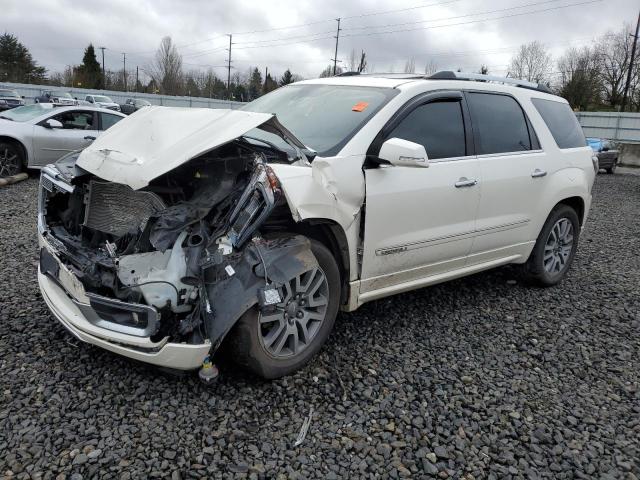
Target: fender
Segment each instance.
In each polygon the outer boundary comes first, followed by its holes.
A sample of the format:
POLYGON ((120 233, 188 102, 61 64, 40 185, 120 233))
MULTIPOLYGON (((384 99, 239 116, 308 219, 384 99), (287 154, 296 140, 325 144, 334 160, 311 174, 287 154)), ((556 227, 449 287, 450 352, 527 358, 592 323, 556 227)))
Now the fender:
POLYGON ((251 242, 239 253, 226 256, 222 262, 204 270, 206 296, 209 306, 204 308, 204 322, 207 334, 212 344, 212 354, 218 348, 226 335, 241 316, 249 309, 258 303, 258 290, 265 286, 265 273, 260 254, 266 263, 267 277, 272 284, 281 285, 298 275, 318 266, 318 262, 312 252, 309 240, 302 236, 294 236, 263 240, 257 246, 251 242))

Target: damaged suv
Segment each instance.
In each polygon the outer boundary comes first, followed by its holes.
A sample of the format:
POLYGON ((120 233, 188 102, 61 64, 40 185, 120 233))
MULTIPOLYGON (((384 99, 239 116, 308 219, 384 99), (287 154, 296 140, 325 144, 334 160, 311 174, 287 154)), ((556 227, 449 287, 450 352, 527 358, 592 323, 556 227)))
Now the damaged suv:
POLYGON ((368 301, 510 263, 519 263, 528 280, 547 286, 555 285, 564 277, 572 261, 589 208, 595 171, 591 151, 568 104, 539 86, 520 81, 442 72, 433 76, 346 76, 300 82, 277 90, 238 110, 222 110, 149 107, 118 123, 82 152, 71 154, 42 169, 38 221, 40 250, 39 281, 44 299, 57 319, 79 339, 137 360, 172 369, 199 369, 224 344, 224 354, 265 378, 275 378, 299 369, 320 349, 330 332, 339 309, 351 311, 368 301))

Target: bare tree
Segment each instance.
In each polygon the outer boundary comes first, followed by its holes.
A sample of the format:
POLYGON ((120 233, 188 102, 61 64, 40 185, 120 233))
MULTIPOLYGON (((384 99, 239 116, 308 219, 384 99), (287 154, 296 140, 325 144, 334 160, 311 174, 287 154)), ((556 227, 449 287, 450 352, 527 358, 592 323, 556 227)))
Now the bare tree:
POLYGON ((425 67, 425 71, 424 69, 425 74, 430 76, 434 74, 438 71, 438 67, 434 60, 430 60, 428 64, 425 67))
POLYGON ((559 76, 557 89, 558 93, 566 99, 574 109, 586 110, 591 105, 599 103, 599 93, 601 87, 598 56, 593 48, 585 47, 579 49, 574 47, 568 49, 560 58, 557 63, 559 76))
POLYGON ((538 83, 545 83, 549 81, 552 66, 551 62, 552 58, 542 43, 535 41, 528 44, 521 45, 517 53, 512 57, 509 69, 509 73, 512 77, 538 83))
POLYGON ((349 57, 347 61, 346 70, 351 72, 358 71, 359 61, 360 60, 358 55, 357 54, 355 49, 352 49, 349 55, 349 57))
MULTIPOLYGON (((601 76, 603 92, 606 101, 613 107, 620 105, 622 100, 626 78, 630 63, 632 43, 633 41, 631 26, 625 23, 621 31, 616 33, 610 32, 600 37, 596 43, 596 50, 599 61, 599 68, 601 76)), ((632 85, 636 84, 638 80, 638 70, 632 73, 632 85)))
POLYGON ((484 64, 482 64, 478 72, 480 74, 487 75, 489 74, 489 70, 487 66, 484 64))
POLYGON ((415 59, 416 58, 412 57, 406 61, 404 68, 404 73, 415 73, 415 59))
MULTIPOLYGON (((333 72, 333 64, 329 65, 320 73, 319 78, 322 78, 331 77, 334 75, 333 72)), ((342 67, 338 66, 336 68, 336 75, 343 73, 342 67)))
POLYGON ((153 62, 149 69, 149 74, 155 83, 163 94, 176 95, 182 93, 183 82, 182 57, 175 46, 172 42, 171 37, 167 36, 163 38, 157 51, 153 62))

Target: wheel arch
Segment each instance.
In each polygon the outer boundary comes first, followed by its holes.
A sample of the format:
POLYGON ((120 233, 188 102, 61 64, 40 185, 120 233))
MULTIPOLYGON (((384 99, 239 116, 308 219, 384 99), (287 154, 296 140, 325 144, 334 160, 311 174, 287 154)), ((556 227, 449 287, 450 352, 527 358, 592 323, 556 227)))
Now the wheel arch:
POLYGON ((24 168, 28 167, 29 160, 29 156, 28 151, 26 147, 23 142, 16 138, 5 134, 6 135, 0 135, 0 142, 5 142, 12 143, 18 146, 21 152, 22 156, 22 160, 24 168))
POLYGON ((575 211, 578 216, 580 227, 582 227, 584 223, 585 211, 585 202, 583 198, 579 196, 572 196, 563 199, 557 203, 554 207, 555 208, 560 205, 566 205, 570 207, 575 211))

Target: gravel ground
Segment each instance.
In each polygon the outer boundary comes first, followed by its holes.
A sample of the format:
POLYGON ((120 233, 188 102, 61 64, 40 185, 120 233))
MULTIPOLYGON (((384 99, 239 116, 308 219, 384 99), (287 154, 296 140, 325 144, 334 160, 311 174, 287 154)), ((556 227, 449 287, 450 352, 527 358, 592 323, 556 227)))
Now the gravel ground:
POLYGON ((289 378, 267 383, 229 368, 216 390, 207 390, 192 377, 177 378, 73 340, 48 313, 36 284, 37 252, 35 229, 36 179, 0 189, 0 281, 3 293, 0 308, 0 476, 23 478, 197 478, 213 476, 263 478, 409 477, 424 478, 637 478, 640 474, 640 336, 640 177, 632 175, 599 175, 596 185, 594 206, 571 273, 560 287, 545 290, 528 288, 518 283, 514 268, 509 267, 368 304, 353 314, 341 314, 327 346, 308 368, 289 378), (313 409, 312 422, 302 446, 293 446, 300 428, 313 409))

